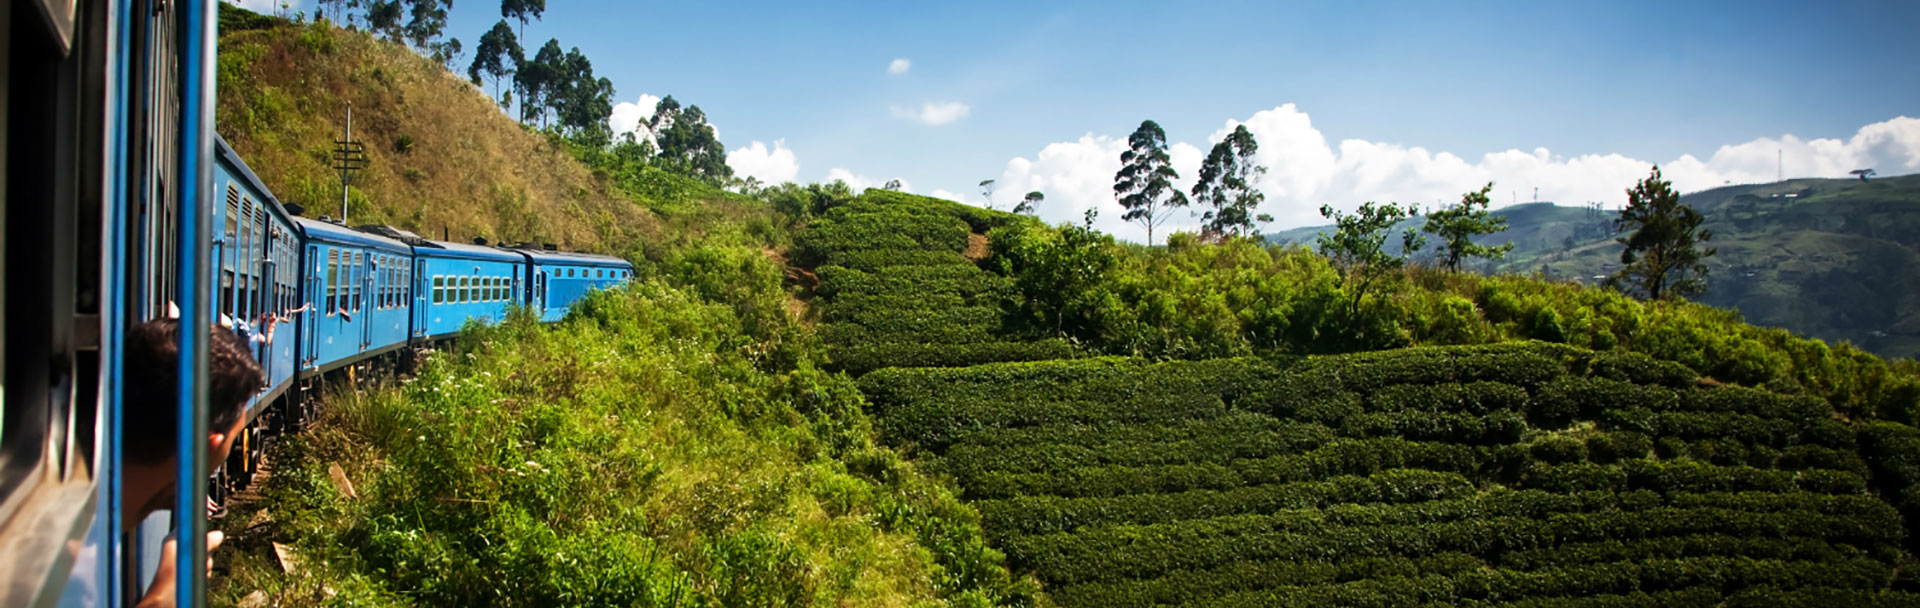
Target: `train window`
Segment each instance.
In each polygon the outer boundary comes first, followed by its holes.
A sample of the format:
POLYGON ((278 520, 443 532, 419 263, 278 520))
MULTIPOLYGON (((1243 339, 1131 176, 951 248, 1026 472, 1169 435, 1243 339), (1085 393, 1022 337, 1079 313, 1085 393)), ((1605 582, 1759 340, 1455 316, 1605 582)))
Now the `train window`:
POLYGON ((351 284, 353 296, 351 302, 353 311, 359 311, 364 310, 364 295, 366 279, 364 262, 365 258, 364 253, 356 251, 353 255, 353 280, 351 284))
POLYGON ((325 297, 325 303, 324 307, 327 315, 332 316, 338 308, 339 250, 329 248, 328 252, 327 263, 325 297))
POLYGON ((434 276, 432 279, 432 302, 437 305, 445 302, 444 276, 434 276))
POLYGON ((460 282, 459 297, 461 302, 465 303, 473 301, 473 277, 461 277, 460 282))
POLYGON ((506 280, 502 277, 494 277, 492 280, 492 301, 503 301, 505 298, 505 289, 504 284, 506 280))

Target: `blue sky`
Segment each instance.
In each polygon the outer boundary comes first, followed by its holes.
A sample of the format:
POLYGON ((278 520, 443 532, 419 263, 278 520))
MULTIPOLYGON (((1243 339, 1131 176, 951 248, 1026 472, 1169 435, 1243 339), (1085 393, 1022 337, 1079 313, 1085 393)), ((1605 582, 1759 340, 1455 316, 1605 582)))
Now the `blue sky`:
MULTIPOLYGON (((1043 189, 1055 203, 1042 215, 1061 220, 1101 204, 1098 174, 1117 164, 1117 145, 1144 118, 1158 121, 1176 145, 1176 165, 1189 164, 1235 121, 1256 125, 1274 178, 1267 186, 1278 229, 1311 222, 1320 201, 1348 208, 1368 199, 1451 200, 1476 182, 1498 181, 1510 200, 1527 200, 1536 185, 1544 198, 1576 203, 1615 195, 1656 161, 1685 189, 1772 179, 1776 155, 1784 156, 1788 176, 1843 176, 1849 164, 1868 163, 1883 174, 1920 172, 1920 120, 1920 85, 1913 63, 1920 58, 1920 2, 1786 2, 1014 3, 650 3, 555 0, 542 20, 525 27, 529 49, 554 38, 587 54, 624 103, 667 94, 704 108, 730 150, 742 150, 735 169, 807 182, 833 175, 864 184, 902 178, 913 190, 981 201, 975 183, 993 177, 1005 185, 994 201, 1003 206, 1028 189, 1043 189), (748 148, 754 142, 792 155, 765 159, 748 148), (888 73, 896 58, 911 62, 905 73, 888 73)), ((451 15, 449 33, 472 45, 499 18, 497 3, 461 0, 451 15)), ((1114 220, 1114 233, 1137 238, 1114 220)))

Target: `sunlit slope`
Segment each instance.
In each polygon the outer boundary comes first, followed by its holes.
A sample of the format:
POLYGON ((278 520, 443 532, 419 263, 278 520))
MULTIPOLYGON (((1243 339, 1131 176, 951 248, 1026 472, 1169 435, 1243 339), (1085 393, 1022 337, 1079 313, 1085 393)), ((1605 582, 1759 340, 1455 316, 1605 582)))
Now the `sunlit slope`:
POLYGON ((354 178, 347 220, 354 224, 389 223, 433 238, 548 241, 568 248, 620 253, 656 230, 655 217, 640 205, 611 192, 602 180, 554 141, 513 121, 473 84, 398 44, 321 23, 298 25, 258 18, 251 29, 225 28, 220 41, 217 127, 282 201, 306 206, 309 217, 340 215, 339 173, 330 167, 334 141, 341 138, 349 103, 353 109, 353 139, 364 143, 368 167, 354 178))
POLYGON ((797 261, 814 269, 819 279, 815 303, 821 321, 820 332, 835 367, 855 374, 887 366, 946 366, 1070 357, 1076 352, 1061 339, 1041 337, 1026 329, 1007 326, 1003 311, 1011 281, 979 266, 976 259, 985 254, 985 231, 1020 219, 1010 214, 980 209, 946 201, 874 188, 812 221, 794 237, 797 261))
POLYGON ((1159 363, 1123 358, 998 364, 959 369, 885 369, 860 380, 888 441, 920 451, 979 509, 990 538, 1016 569, 1035 571, 1061 606, 1535 605, 1913 605, 1911 555, 1898 502, 1915 478, 1920 432, 1898 424, 1849 424, 1820 399, 1701 384, 1687 369, 1635 355, 1601 354, 1558 345, 1522 343, 1479 347, 1422 348, 1276 362, 1251 358, 1159 363))

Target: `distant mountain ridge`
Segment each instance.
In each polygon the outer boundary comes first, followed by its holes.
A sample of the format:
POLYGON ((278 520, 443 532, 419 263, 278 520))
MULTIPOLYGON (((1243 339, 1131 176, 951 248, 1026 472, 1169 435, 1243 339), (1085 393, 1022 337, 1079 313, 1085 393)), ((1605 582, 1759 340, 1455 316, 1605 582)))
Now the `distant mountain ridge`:
MULTIPOLYGON (((1832 342, 1846 340, 1882 356, 1920 358, 1920 174, 1862 181, 1855 179, 1796 179, 1764 184, 1726 186, 1684 195, 1681 200, 1707 216, 1717 254, 1707 260, 1711 271, 1704 303, 1738 310, 1753 324, 1780 327, 1832 342)), ((1480 272, 1538 273, 1550 279, 1592 282, 1617 270, 1620 250, 1612 224, 1618 212, 1540 202, 1494 209, 1508 218, 1509 229, 1482 242, 1515 242, 1515 250, 1502 262, 1471 267, 1480 272)), ((1310 245, 1331 226, 1314 226, 1267 234, 1270 243, 1310 245)), ((1423 217, 1408 220, 1396 228, 1417 227, 1425 221, 1423 217)))

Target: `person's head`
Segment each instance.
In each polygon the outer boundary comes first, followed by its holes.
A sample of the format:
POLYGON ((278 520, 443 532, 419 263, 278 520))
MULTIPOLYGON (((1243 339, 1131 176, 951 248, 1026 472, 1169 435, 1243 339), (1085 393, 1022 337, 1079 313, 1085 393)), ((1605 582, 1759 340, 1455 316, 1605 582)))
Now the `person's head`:
MULTIPOLYGON (((163 318, 141 323, 131 330, 126 345, 126 383, 123 402, 125 459, 132 466, 171 469, 176 462, 178 417, 177 382, 179 319, 163 318)), ((244 420, 244 404, 260 388, 265 374, 249 353, 246 342, 232 331, 214 324, 208 337, 209 463, 213 466, 224 460, 244 420)))

